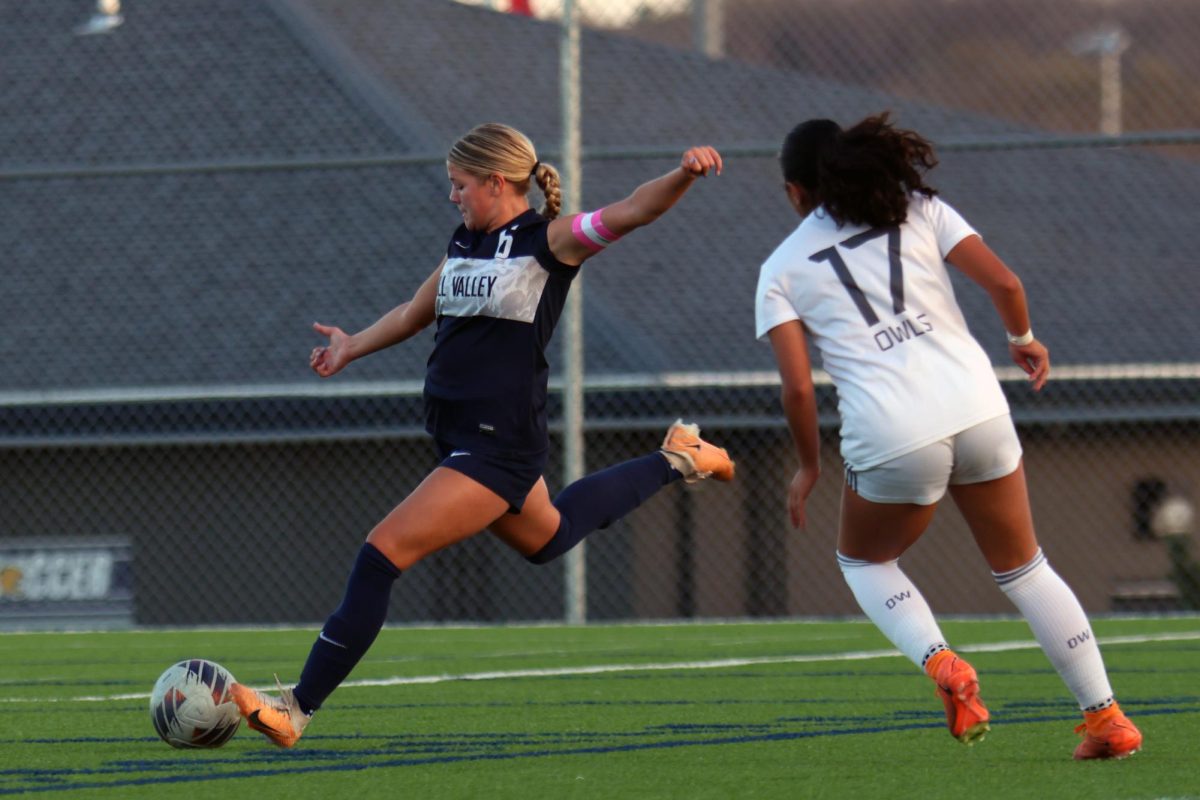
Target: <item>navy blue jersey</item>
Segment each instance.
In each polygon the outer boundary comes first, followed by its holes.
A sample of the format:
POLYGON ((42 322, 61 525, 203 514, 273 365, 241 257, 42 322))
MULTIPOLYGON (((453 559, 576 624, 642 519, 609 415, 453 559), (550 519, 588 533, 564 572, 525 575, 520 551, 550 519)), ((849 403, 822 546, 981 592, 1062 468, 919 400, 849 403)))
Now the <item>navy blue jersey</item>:
POLYGON ((428 359, 425 385, 426 429, 438 439, 474 452, 502 455, 530 455, 547 450, 546 407, 549 368, 544 354, 564 305, 568 290, 579 268, 560 263, 549 250, 547 235, 548 220, 529 209, 494 232, 472 231, 461 225, 451 238, 436 297, 437 324, 434 349, 428 359))

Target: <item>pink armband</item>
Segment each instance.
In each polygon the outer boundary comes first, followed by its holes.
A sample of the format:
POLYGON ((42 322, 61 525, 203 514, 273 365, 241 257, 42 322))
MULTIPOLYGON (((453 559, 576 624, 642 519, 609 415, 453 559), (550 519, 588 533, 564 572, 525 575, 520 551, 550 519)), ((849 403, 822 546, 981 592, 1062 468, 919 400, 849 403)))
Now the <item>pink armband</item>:
POLYGON ((594 253, 602 250, 616 241, 621 237, 604 226, 601 217, 603 209, 596 211, 580 214, 575 217, 572 223, 572 230, 576 238, 586 247, 594 253))

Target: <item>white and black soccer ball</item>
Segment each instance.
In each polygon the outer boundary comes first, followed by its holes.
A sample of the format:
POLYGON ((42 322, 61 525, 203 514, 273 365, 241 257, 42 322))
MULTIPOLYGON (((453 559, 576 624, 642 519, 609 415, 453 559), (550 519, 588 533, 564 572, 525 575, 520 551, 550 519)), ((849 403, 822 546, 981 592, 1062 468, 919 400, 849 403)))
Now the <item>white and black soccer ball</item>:
POLYGON ((240 727, 241 717, 228 689, 235 680, 229 671, 213 661, 202 659, 190 659, 176 663, 163 672, 155 683, 150 699, 149 711, 155 730, 164 741, 175 748, 215 748, 224 745, 240 727))

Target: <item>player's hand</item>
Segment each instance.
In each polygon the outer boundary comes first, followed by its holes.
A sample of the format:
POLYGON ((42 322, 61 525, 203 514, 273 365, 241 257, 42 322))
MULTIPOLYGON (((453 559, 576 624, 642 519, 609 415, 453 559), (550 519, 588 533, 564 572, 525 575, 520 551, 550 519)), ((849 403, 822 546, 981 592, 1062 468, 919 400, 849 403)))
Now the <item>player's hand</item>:
POLYGON ((820 473, 816 470, 808 470, 801 468, 795 474, 789 486, 788 493, 788 509, 791 522, 794 528, 801 529, 806 526, 806 501, 817 481, 820 473))
POLYGON ((1048 378, 1050 370, 1050 363, 1048 349, 1039 341, 1035 339, 1026 345, 1009 345, 1010 354, 1014 362, 1025 371, 1034 391, 1038 391, 1044 386, 1048 378))
POLYGON ((723 166, 721 156, 713 147, 707 146, 690 147, 683 155, 680 166, 685 172, 693 176, 705 177, 713 170, 717 175, 721 174, 723 166))
POLYGON ((349 349, 347 345, 349 337, 343 330, 335 326, 328 326, 313 322, 313 329, 329 339, 328 345, 315 347, 310 356, 310 366, 321 378, 330 377, 339 371, 352 360, 349 354, 349 349))

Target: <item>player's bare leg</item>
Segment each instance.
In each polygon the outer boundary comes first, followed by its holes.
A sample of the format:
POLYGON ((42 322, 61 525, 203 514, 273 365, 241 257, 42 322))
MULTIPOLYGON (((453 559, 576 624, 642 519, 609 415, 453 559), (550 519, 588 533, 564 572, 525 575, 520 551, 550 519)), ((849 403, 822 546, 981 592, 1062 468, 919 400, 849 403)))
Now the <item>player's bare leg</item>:
POLYGON ((520 514, 504 514, 489 525, 489 530, 509 546, 525 557, 529 557, 541 550, 551 539, 559 528, 561 515, 558 509, 553 504, 544 478, 541 478, 534 486, 525 500, 520 514))
POLYGON ((838 539, 838 560, 844 576, 860 606, 886 637, 934 681, 937 695, 943 701, 949 730, 958 741, 969 745, 981 740, 989 729, 989 712, 979 697, 979 685, 974 668, 950 649, 926 601, 898 564, 898 559, 924 533, 936 510, 936 504, 880 503, 867 500, 847 486, 843 490, 841 520, 838 539))
POLYGON ((1076 731, 1085 737, 1073 753, 1076 759, 1123 758, 1141 747, 1142 735, 1116 704, 1100 652, 1086 615, 1074 593, 1049 564, 1037 543, 1031 515, 1023 464, 1011 474, 995 480, 951 487, 952 497, 961 510, 1000 587, 1024 616, 1043 650, 1076 699, 1086 721, 1076 731))
POLYGON ((953 485, 949 487, 950 495, 966 521, 980 550, 993 572, 999 573, 1015 569, 1028 562, 1036 555, 1038 547, 1027 490, 1023 464, 1019 464, 1016 470, 1008 476, 979 483, 953 485))

